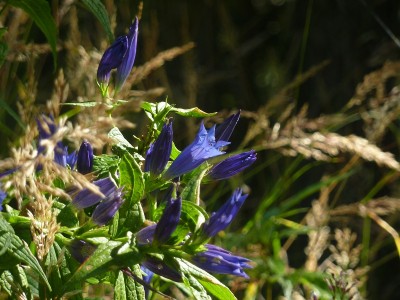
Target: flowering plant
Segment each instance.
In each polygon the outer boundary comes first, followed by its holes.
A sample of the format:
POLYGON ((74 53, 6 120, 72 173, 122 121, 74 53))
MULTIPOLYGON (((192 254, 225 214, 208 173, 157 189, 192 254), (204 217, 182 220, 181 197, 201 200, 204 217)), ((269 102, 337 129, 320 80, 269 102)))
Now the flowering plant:
MULTIPOLYGON (((211 239, 229 226, 248 196, 239 187, 216 212, 208 214, 201 203, 208 200, 201 197, 202 185, 211 181, 227 179, 248 167, 257 159, 254 150, 229 156, 226 152, 230 139, 241 113, 234 114, 222 123, 207 129, 202 121, 193 142, 180 151, 175 147, 172 115, 201 118, 213 116, 196 108, 188 109, 177 108, 166 102, 155 103, 143 102, 141 106, 150 121, 148 134, 134 145, 125 138, 118 127, 112 127, 108 134, 110 151, 96 153, 88 140, 82 140, 80 148, 70 153, 62 138, 65 120, 48 115, 37 116, 37 146, 32 146, 30 158, 23 161, 16 159, 2 165, 0 199, 0 286, 9 296, 19 295, 25 298, 58 299, 66 297, 81 297, 84 283, 109 283, 113 286, 115 299, 146 299, 153 293, 162 293, 152 281, 174 284, 184 293, 197 299, 235 299, 234 293, 211 274, 225 274, 249 278, 246 270, 252 268, 250 260, 210 243, 211 239)), ((105 102, 98 105, 108 105, 109 118, 119 102, 108 96, 112 69, 116 69, 115 94, 121 89, 132 68, 135 59, 138 31, 137 17, 130 28, 128 35, 120 37, 106 50, 98 68, 97 77, 105 102)))

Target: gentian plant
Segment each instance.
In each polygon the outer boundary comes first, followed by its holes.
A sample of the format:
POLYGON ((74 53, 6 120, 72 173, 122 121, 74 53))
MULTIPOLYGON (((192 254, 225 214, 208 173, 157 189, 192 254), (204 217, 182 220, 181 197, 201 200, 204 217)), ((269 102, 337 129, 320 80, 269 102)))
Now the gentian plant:
MULTIPOLYGON (((117 127, 110 128, 108 145, 93 146, 90 141, 82 139, 74 151, 68 153, 68 135, 61 135, 66 131, 59 119, 49 115, 42 115, 37 118, 36 148, 32 149, 28 161, 15 160, 15 164, 1 171, 0 200, 0 286, 9 296, 27 299, 58 299, 67 298, 82 299, 84 285, 95 283, 112 284, 115 299, 146 299, 157 293, 165 295, 170 285, 175 285, 187 298, 204 299, 236 299, 232 291, 213 275, 222 274, 250 279, 246 272, 254 266, 250 260, 214 244, 212 240, 229 226, 249 196, 238 187, 223 205, 210 215, 206 212, 208 199, 202 197, 203 184, 230 178, 253 164, 257 154, 252 150, 230 155, 229 140, 239 120, 240 112, 234 114, 220 124, 207 128, 201 119, 195 139, 180 152, 174 144, 174 136, 180 134, 178 129, 175 133, 172 118, 190 117, 203 118, 213 116, 196 108, 182 109, 165 102, 155 103, 143 102, 141 106, 149 119, 149 131, 132 145, 117 127), (12 183, 23 179, 26 185, 17 186, 12 183)), ((136 18, 125 36, 119 37, 105 52, 98 67, 97 78, 103 95, 109 84, 112 69, 116 69, 115 90, 120 90, 131 71, 135 59, 138 34, 138 19, 136 18)), ((118 101, 111 99, 110 108, 119 105, 118 101)))

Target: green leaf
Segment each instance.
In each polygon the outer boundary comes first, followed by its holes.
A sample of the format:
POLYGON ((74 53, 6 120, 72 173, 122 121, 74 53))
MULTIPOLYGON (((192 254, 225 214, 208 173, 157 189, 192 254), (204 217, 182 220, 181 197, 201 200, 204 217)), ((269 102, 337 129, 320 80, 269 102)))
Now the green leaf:
POLYGON ((108 155, 104 154, 99 156, 94 156, 93 167, 93 172, 97 174, 100 178, 103 177, 107 176, 108 173, 114 174, 114 172, 118 167, 120 160, 120 158, 116 155, 108 155))
POLYGON ((108 134, 108 137, 112 139, 117 147, 123 150, 131 150, 135 148, 125 139, 125 138, 117 127, 113 127, 108 134))
POLYGON ((62 105, 74 106, 83 107, 93 107, 97 105, 100 105, 101 103, 94 101, 87 101, 85 102, 72 102, 74 103, 70 102, 62 103, 62 105))
MULTIPOLYGON (((114 299, 119 300, 140 300, 145 299, 145 292, 143 286, 135 281, 132 277, 126 275, 121 271, 119 271, 114 290, 114 299)), ((138 278, 142 277, 139 265, 135 265, 132 271, 138 278)))
MULTIPOLYGON (((189 281, 191 283, 197 283, 193 279, 200 283, 208 292, 217 298, 223 300, 233 300, 237 299, 228 287, 227 287, 217 279, 202 269, 198 267, 183 259, 176 259, 179 265, 181 271, 189 281)), ((198 287, 195 285, 197 295, 200 292, 200 296, 204 297, 203 292, 197 291, 198 287)), ((210 298, 195 298, 198 299, 212 299, 210 298)))
POLYGON ((112 43, 114 39, 114 36, 112 32, 109 17, 106 9, 103 4, 100 0, 80 0, 83 4, 98 20, 107 34, 109 42, 112 43))
POLYGON ((190 173, 186 178, 190 176, 190 179, 181 194, 182 199, 198 204, 200 203, 200 188, 202 181, 202 180, 206 173, 209 168, 209 166, 205 163, 200 166, 190 173))
POLYGON ((133 231, 141 226, 145 219, 143 211, 141 207, 140 202, 144 194, 145 184, 144 179, 144 175, 138 163, 130 153, 125 152, 121 158, 121 161, 119 166, 120 176, 120 186, 124 187, 126 201, 124 202, 119 211, 120 221, 123 226, 131 231, 133 231))
POLYGON ((35 256, 32 253, 26 244, 15 234, 13 229, 1 216, 0 221, 0 249, 7 248, 8 255, 9 254, 20 262, 27 264, 32 270, 36 272, 39 276, 45 283, 51 291, 51 287, 43 270, 35 256))
POLYGON ((101 276, 106 272, 112 269, 125 267, 139 263, 141 259, 140 255, 136 248, 130 247, 129 244, 115 241, 109 241, 100 245, 96 250, 79 268, 64 285, 64 292, 69 290, 77 284, 80 284, 89 278, 94 277, 101 276))
POLYGON ((200 228, 201 224, 205 222, 208 218, 208 215, 205 210, 201 207, 191 202, 183 200, 182 202, 182 206, 181 217, 182 221, 187 224, 190 229, 191 232, 195 232, 200 228))
POLYGON ((199 109, 198 107, 193 107, 195 108, 188 109, 174 108, 171 110, 179 115, 187 117, 193 117, 200 118, 209 117, 213 116, 217 114, 217 112, 211 113, 207 113, 199 109))
POLYGON ((214 115, 217 113, 207 113, 203 111, 196 107, 189 109, 176 108, 168 103, 166 102, 151 103, 147 102, 142 102, 141 106, 145 111, 149 113, 151 117, 150 119, 157 123, 161 120, 163 120, 169 112, 174 112, 182 116, 189 117, 195 117, 200 118, 209 117, 214 115))
POLYGON ((26 12, 32 19, 44 34, 46 37, 51 48, 53 56, 54 65, 56 68, 57 60, 57 29, 56 24, 52 16, 50 6, 48 1, 44 0, 8 0, 7 3, 13 6, 20 8, 26 12))

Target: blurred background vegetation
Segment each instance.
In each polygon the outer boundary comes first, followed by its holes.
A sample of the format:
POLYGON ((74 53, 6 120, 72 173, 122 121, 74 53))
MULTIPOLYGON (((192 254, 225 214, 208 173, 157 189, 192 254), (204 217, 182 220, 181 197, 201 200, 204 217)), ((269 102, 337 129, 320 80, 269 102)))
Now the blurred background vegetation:
MULTIPOLYGON (((400 49, 389 32, 400 38, 400 1, 393 0, 316 1, 312 0, 190 1, 143 1, 136 65, 129 85, 122 96, 129 102, 120 113, 137 126, 127 131, 130 135, 140 136, 146 129, 145 117, 139 110, 140 101, 168 101, 184 108, 198 107, 207 112, 218 111, 215 123, 237 109, 242 109, 242 119, 233 140, 233 148, 253 148, 259 151, 257 164, 242 176, 210 186, 203 194, 203 200, 210 208, 219 207, 233 187, 245 184, 250 196, 239 218, 225 235, 219 236, 217 241, 256 261, 249 281, 222 277, 241 299, 311 298, 313 291, 321 298, 327 298, 345 282, 347 299, 399 299, 400 265, 399 217, 400 207, 399 171, 400 127, 400 99, 398 86, 400 74, 400 49)), ((44 35, 33 20, 23 11, 1 1, 0 25, 7 28, 2 38, 2 51, 6 54, 0 70, 0 154, 3 159, 9 155, 11 146, 16 146, 26 124, 33 124, 36 113, 52 111, 46 101, 56 98, 58 102, 92 101, 101 98, 95 83, 97 65, 102 53, 110 42, 102 25, 81 1, 65 0, 49 0, 58 33, 56 66, 44 35)), ((115 36, 124 34, 140 6, 139 1, 122 1, 103 0, 115 36)), ((176 143, 182 148, 196 133, 198 120, 190 120, 185 124, 177 117, 175 121, 176 143)), ((73 115, 71 107, 63 107, 62 112, 73 115)))

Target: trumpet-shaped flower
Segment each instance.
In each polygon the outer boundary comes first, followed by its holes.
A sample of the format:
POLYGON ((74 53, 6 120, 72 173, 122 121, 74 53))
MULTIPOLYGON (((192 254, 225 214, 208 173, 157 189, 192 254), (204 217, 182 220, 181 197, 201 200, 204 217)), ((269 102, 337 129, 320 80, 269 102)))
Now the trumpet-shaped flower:
POLYGON ((130 28, 128 34, 117 38, 114 42, 104 53, 100 61, 97 73, 97 80, 100 85, 108 85, 112 69, 117 69, 116 76, 116 81, 115 88, 117 91, 121 88, 132 69, 135 60, 137 43, 138 33, 138 20, 136 17, 130 28))
POLYGON ((180 197, 175 200, 169 199, 167 203, 163 213, 155 229, 154 236, 154 242, 161 244, 167 242, 170 237, 177 227, 179 222, 181 213, 182 201, 180 197))
POLYGON ((242 171, 254 163, 256 159, 256 154, 254 150, 249 150, 251 151, 244 152, 230 157, 213 166, 209 172, 207 176, 213 180, 219 180, 226 179, 235 175, 242 171))
POLYGON ((117 189, 114 191, 98 204, 95 209, 92 215, 92 218, 95 223, 100 226, 104 225, 113 218, 115 214, 123 203, 123 196, 122 191, 121 189, 117 189))
POLYGON ((0 187, 0 211, 2 211, 2 204, 7 195, 6 191, 5 193, 0 187))
POLYGON ((234 255, 230 252, 222 248, 218 247, 214 245, 206 244, 207 251, 202 252, 198 253, 192 257, 192 262, 199 267, 206 271, 211 273, 224 274, 234 275, 246 278, 249 278, 244 269, 252 267, 248 264, 249 260, 243 257, 234 255))
POLYGON ((209 219, 204 223, 201 230, 204 235, 209 238, 214 236, 220 231, 225 229, 232 221, 248 196, 247 194, 242 194, 242 189, 236 189, 232 195, 228 200, 218 211, 213 213, 209 219))
POLYGON ((240 117, 240 111, 237 113, 232 115, 228 118, 222 123, 216 127, 215 133, 215 137, 217 141, 219 140, 228 141, 230 141, 229 140, 238 121, 240 117))
POLYGON ((168 179, 174 178, 182 175, 191 171, 200 165, 206 160, 216 156, 226 153, 219 150, 230 143, 223 140, 216 140, 215 135, 215 125, 207 131, 205 128, 203 123, 201 123, 199 131, 194 140, 188 147, 186 147, 174 161, 164 175, 165 178, 168 179))
POLYGON ((155 257, 151 256, 147 256, 146 259, 140 264, 152 272, 160 276, 167 278, 176 282, 181 282, 182 278, 179 272, 169 266, 163 261, 155 257))
POLYGON ((104 199, 108 197, 117 191, 117 188, 112 180, 108 177, 97 180, 92 183, 100 188, 99 189, 103 196, 90 190, 86 188, 83 189, 76 194, 71 203, 76 207, 80 209, 86 208, 94 205, 98 203, 104 199))
MULTIPOLYGON (((51 116, 41 115, 37 120, 36 119, 39 133, 38 146, 38 154, 42 154, 46 151, 46 147, 42 143, 43 140, 50 139, 53 135, 57 133, 58 127, 55 123, 54 118, 51 116)), ((63 145, 62 141, 58 141, 54 149, 54 161, 65 168, 68 164, 72 169, 76 162, 76 153, 74 152, 68 155, 68 147, 63 145)))
POLYGON ((147 152, 145 161, 144 170, 145 171, 157 176, 162 173, 169 159, 171 153, 172 147, 173 132, 172 127, 172 122, 168 122, 170 123, 164 125, 161 132, 154 143, 152 144, 147 152))
POLYGON ((83 141, 80 147, 77 157, 77 170, 82 174, 86 174, 91 172, 93 167, 93 151, 92 147, 90 143, 86 141, 83 141))

